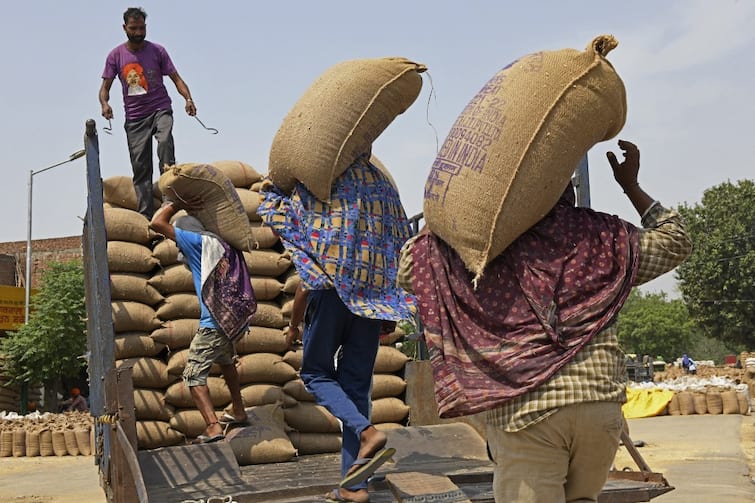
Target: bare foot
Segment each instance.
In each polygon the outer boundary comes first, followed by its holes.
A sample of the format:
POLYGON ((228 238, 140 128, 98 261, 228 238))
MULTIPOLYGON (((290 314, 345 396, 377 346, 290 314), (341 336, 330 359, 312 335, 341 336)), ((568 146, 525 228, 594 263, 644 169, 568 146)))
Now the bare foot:
POLYGON ((214 422, 209 424, 205 430, 205 435, 209 437, 215 436, 216 435, 223 434, 223 429, 217 421, 214 422))
POLYGON ((379 451, 385 447, 387 440, 385 433, 376 429, 373 425, 371 425, 361 433, 360 440, 360 449, 358 453, 358 458, 371 458, 379 451))

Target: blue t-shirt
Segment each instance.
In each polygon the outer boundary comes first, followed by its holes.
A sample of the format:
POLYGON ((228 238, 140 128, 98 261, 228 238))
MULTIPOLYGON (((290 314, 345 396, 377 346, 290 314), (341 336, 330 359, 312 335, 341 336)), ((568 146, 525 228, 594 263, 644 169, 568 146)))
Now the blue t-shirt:
POLYGON ((202 245, 202 237, 200 234, 175 227, 175 232, 176 242, 179 249, 188 261, 190 270, 192 274, 195 290, 200 302, 200 314, 199 327, 218 329, 219 328, 216 322, 210 313, 202 298, 201 291, 201 267, 202 245))

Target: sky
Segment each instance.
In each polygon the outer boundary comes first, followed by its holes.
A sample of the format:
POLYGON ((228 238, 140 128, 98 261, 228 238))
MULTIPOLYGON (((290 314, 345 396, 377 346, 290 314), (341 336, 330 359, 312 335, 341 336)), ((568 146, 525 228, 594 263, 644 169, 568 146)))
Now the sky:
MULTIPOLYGON (((112 0, 31 0, 7 4, 0 40, 5 48, 5 78, 1 80, 0 164, 5 180, 0 186, 0 211, 6 216, 0 230, 0 242, 27 240, 29 175, 64 160, 82 147, 86 119, 97 120, 102 178, 131 174, 123 123, 122 98, 119 85, 113 85, 110 103, 115 113, 112 136, 104 134, 98 96, 106 53, 124 41, 122 12, 129 6, 142 6, 147 12, 147 39, 164 45, 192 93, 201 121, 220 132, 212 136, 183 111, 183 100, 167 77, 165 83, 174 102, 177 162, 210 162, 223 159, 241 160, 266 174, 270 146, 281 121, 317 76, 334 64, 349 59, 402 56, 428 66, 419 98, 381 134, 372 149, 395 177, 408 216, 421 212, 423 187, 438 148, 462 109, 491 76, 517 58, 536 51, 586 47, 597 34, 614 34, 620 45, 607 56, 627 86, 628 122, 617 138, 597 145, 589 151, 591 199, 594 209, 618 215, 639 226, 639 217, 614 181, 604 154, 621 138, 635 142, 641 149, 640 184, 666 206, 698 203, 706 189, 724 182, 755 178, 752 156, 746 145, 752 145, 755 79, 755 0, 586 1, 418 0, 367 2, 338 0, 255 2, 145 0, 135 3, 112 0)), ((86 208, 86 167, 84 158, 33 175, 32 239, 80 235, 86 208)), ((672 272, 647 284, 643 290, 678 295, 672 272)))

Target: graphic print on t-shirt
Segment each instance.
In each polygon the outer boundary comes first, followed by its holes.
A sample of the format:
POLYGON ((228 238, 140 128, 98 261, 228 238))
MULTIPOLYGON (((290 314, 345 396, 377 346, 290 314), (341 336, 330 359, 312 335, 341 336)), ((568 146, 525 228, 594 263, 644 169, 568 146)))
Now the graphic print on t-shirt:
POLYGON ((128 86, 128 96, 142 95, 147 93, 148 85, 147 80, 145 76, 143 67, 137 63, 130 63, 123 66, 122 75, 128 86))

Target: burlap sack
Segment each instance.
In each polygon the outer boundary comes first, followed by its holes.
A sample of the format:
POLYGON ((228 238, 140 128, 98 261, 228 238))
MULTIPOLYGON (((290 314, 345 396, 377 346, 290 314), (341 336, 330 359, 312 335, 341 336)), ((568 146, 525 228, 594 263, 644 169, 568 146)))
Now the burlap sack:
POLYGON ((706 395, 708 414, 721 414, 723 411, 723 404, 721 395, 720 391, 711 389, 707 391, 706 395))
POLYGON ((409 361, 409 357, 394 347, 393 346, 379 346, 374 371, 376 373, 380 373, 387 374, 401 371, 404 367, 407 361, 409 361))
POLYGON ((378 374, 373 374, 372 399, 374 400, 389 397, 399 397, 404 393, 407 384, 405 380, 398 376, 390 374, 378 374))
POLYGON ((160 189, 170 200, 177 199, 190 201, 197 197, 201 198, 202 204, 201 209, 190 211, 192 215, 199 219, 207 230, 216 234, 238 250, 251 250, 256 248, 246 213, 233 184, 227 176, 212 166, 204 164, 184 164, 171 167, 159 178, 160 189))
POLYGON ((143 245, 136 243, 121 241, 109 241, 107 245, 108 268, 111 273, 123 272, 126 273, 148 273, 154 269, 159 264, 159 260, 153 256, 151 250, 143 245))
POLYGON ((695 414, 707 414, 707 404, 706 393, 698 391, 693 393, 693 406, 695 414))
POLYGON ((302 432, 323 433, 337 433, 341 432, 341 426, 339 420, 323 407, 309 402, 301 402, 294 407, 284 409, 285 420, 288 425, 295 430, 302 432))
POLYGON ((251 276, 251 284, 257 300, 260 301, 271 301, 276 299, 282 292, 283 284, 275 278, 262 276, 251 276))
POLYGON ((282 329, 257 326, 251 326, 247 332, 236 342, 236 350, 239 354, 260 353, 283 353, 288 349, 282 329))
POLYGON ((416 99, 422 87, 421 73, 427 69, 424 65, 396 57, 345 61, 326 70, 307 90, 284 119, 271 144, 269 174, 272 181, 285 191, 290 191, 299 180, 319 199, 328 201, 333 180, 343 173, 358 156, 368 151, 375 140, 399 114, 403 113, 416 99))
MULTIPOLYGON (((108 204, 111 207, 123 208, 135 211, 137 207, 136 195, 131 176, 113 176, 102 180, 103 190, 103 202, 108 204)), ((153 190, 155 197, 153 201, 153 207, 158 208, 161 203, 159 191, 153 184, 153 190)))
POLYGON ((178 263, 178 249, 176 244, 173 240, 165 239, 155 245, 154 249, 152 252, 153 258, 163 267, 167 267, 178 263))
POLYGON ((150 332, 160 326, 160 321, 157 317, 155 310, 151 306, 138 302, 119 300, 111 302, 112 320, 115 333, 124 332, 150 332))
POLYGON ((149 227, 149 221, 144 215, 132 210, 121 208, 104 209, 104 217, 107 239, 109 241, 121 241, 132 242, 146 245, 158 235, 149 227))
POLYGON ((63 430, 52 430, 52 446, 54 455, 60 457, 68 455, 68 451, 66 441, 65 434, 63 430))
POLYGON ((290 256, 287 252, 278 252, 274 250, 265 250, 261 249, 243 253, 246 264, 250 274, 254 276, 260 276, 277 277, 291 269, 292 263, 290 256))
POLYGON ((679 406, 678 393, 674 393, 667 407, 668 414, 674 416, 681 414, 679 406))
POLYGON ((248 189, 254 183, 260 181, 263 177, 250 165, 241 161, 233 160, 220 160, 209 163, 228 177, 235 188, 241 188, 248 189))
POLYGON ((284 317, 281 308, 277 303, 268 301, 257 301, 257 309, 252 318, 250 324, 253 325, 263 327, 280 329, 286 326, 288 322, 284 317))
POLYGON ((740 414, 740 409, 736 391, 734 390, 726 390, 721 392, 722 408, 723 414, 740 414))
POLYGON ((693 398, 693 393, 689 391, 682 391, 677 393, 678 397, 680 411, 681 415, 690 415, 695 414, 695 408, 693 398))
MULTIPOLYGON (((176 410, 169 421, 171 428, 188 437, 194 438, 204 433, 206 429, 207 425, 199 410, 193 408, 191 409, 176 410)), ((216 416, 223 413, 219 410, 215 410, 216 416)))
POLYGON ((136 420, 152 420, 169 421, 174 412, 174 407, 165 403, 165 395, 162 390, 152 389, 134 388, 134 401, 136 420))
POLYGON ((299 371, 301 367, 303 355, 303 351, 301 347, 296 349, 287 351, 283 356, 283 361, 288 364, 297 371, 299 371))
POLYGON ((189 268, 185 265, 181 263, 177 263, 168 266, 160 270, 147 280, 147 283, 164 295, 175 293, 186 292, 195 293, 192 274, 189 268))
POLYGON ((88 456, 92 454, 91 447, 90 437, 91 439, 90 428, 76 427, 73 431, 79 453, 82 455, 88 456))
POLYGON ((254 353, 240 356, 238 367, 239 380, 241 384, 258 383, 265 383, 282 384, 287 382, 296 377, 296 372, 290 365, 283 361, 280 355, 269 353, 254 353))
POLYGON ((425 187, 423 211, 427 227, 449 244, 460 256, 469 270, 479 277, 488 263, 496 257, 514 240, 549 212, 564 190, 579 161, 594 144, 614 137, 624 125, 626 114, 625 86, 605 57, 618 43, 613 37, 604 35, 593 40, 584 52, 571 49, 540 52, 526 56, 499 71, 469 103, 454 124, 434 162, 425 187))
POLYGON ((290 294, 294 294, 296 291, 300 283, 300 278, 294 267, 292 268, 283 276, 284 283, 282 289, 283 293, 290 294))
POLYGON ((295 447, 299 455, 307 455, 329 453, 336 453, 340 452, 342 443, 341 434, 337 433, 314 433, 291 431, 288 434, 294 447, 295 447))
POLYGON ((199 320, 195 318, 186 318, 166 321, 161 328, 154 330, 150 336, 156 341, 165 345, 172 351, 188 348, 192 340, 198 329, 199 324, 199 320))
POLYGON ((40 431, 39 441, 40 443, 40 456, 46 457, 55 455, 52 443, 52 432, 49 428, 45 428, 40 431))
POLYGON ((68 455, 73 456, 78 456, 80 453, 78 446, 76 435, 73 429, 67 428, 63 431, 66 448, 68 455))
POLYGON ((232 429, 226 438, 229 443, 239 465, 285 462, 291 460, 297 453, 286 433, 284 418, 281 408, 276 405, 263 405, 246 409, 251 426, 232 429))
POLYGON ((178 444, 184 441, 185 437, 178 431, 172 428, 169 423, 162 421, 156 421, 149 420, 145 421, 136 421, 137 439, 137 444, 139 449, 154 449, 160 447, 170 446, 178 444))
POLYGON ((277 245, 279 241, 279 237, 273 232, 272 228, 260 222, 251 222, 251 228, 254 238, 258 245, 259 249, 271 249, 277 245))
POLYGON ((280 385, 260 383, 244 385, 241 389, 241 393, 244 404, 249 407, 253 406, 273 404, 281 404, 283 407, 296 406, 296 400, 286 394, 280 385))
POLYGON ((158 307, 156 311, 156 315, 158 319, 164 321, 191 318, 199 319, 201 313, 199 299, 195 293, 181 292, 166 295, 165 299, 158 307))
POLYGON ((26 457, 33 457, 40 456, 40 431, 37 429, 28 429, 26 437, 26 457))
POLYGON ((315 402, 316 400, 314 396, 308 392, 302 380, 298 378, 285 383, 283 386, 283 391, 288 395, 300 402, 315 402))
POLYGON ((114 355, 115 359, 122 359, 145 356, 156 356, 165 349, 165 345, 156 341, 146 333, 142 332, 123 332, 117 334, 114 338, 114 355))
POLYGON ((24 457, 26 454, 26 440, 27 434, 25 428, 18 428, 13 430, 12 445, 12 457, 24 457))
POLYGON ((401 400, 394 397, 388 397, 375 400, 372 403, 372 408, 371 421, 374 423, 400 423, 406 420, 409 414, 410 407, 401 400))
POLYGON ((179 379, 178 376, 168 373, 168 367, 163 361, 157 358, 147 357, 136 357, 123 360, 116 360, 116 369, 126 365, 132 367, 132 380, 134 388, 140 388, 163 389, 179 379))
MULTIPOLYGON (((191 394, 189 387, 183 382, 179 381, 169 386, 165 392, 165 401, 177 408, 191 408, 196 406, 195 402, 191 394)), ((207 385, 210 395, 210 399, 213 406, 217 408, 222 408, 231 402, 231 397, 230 392, 223 378, 211 376, 207 378, 207 385)))
POLYGON ((261 202, 261 197, 259 192, 241 188, 237 188, 237 193, 247 216, 250 222, 254 222, 256 223, 261 222, 261 217, 257 214, 257 210, 261 202))
POLYGON ((13 430, 8 429, 0 431, 0 457, 9 457, 13 455, 13 430))
POLYGON ((146 275, 133 273, 111 273, 110 278, 111 300, 127 300, 139 302, 153 307, 163 300, 163 296, 154 286, 150 285, 146 275))

